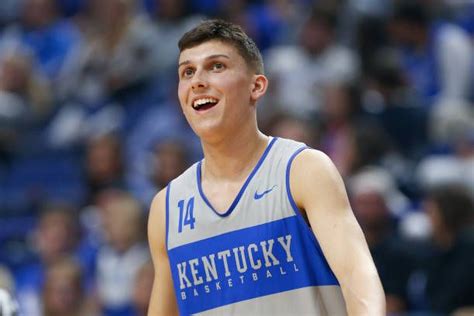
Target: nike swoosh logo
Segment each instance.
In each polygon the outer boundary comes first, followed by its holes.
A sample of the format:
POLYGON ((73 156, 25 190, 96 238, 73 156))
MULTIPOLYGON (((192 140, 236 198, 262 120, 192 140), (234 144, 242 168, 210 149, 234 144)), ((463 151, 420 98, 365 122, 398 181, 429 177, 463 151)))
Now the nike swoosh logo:
POLYGON ((265 195, 269 193, 276 187, 278 186, 276 185, 275 185, 271 188, 266 190, 261 193, 259 193, 256 191, 255 190, 254 199, 257 200, 258 200, 265 196, 265 195))

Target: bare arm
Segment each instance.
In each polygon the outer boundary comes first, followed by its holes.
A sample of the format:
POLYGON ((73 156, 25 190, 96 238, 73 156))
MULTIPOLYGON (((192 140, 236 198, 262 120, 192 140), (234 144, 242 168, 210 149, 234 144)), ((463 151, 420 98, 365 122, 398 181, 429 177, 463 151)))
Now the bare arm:
POLYGON ((154 282, 149 305, 148 316, 169 315, 178 315, 177 305, 176 301, 168 258, 165 239, 166 237, 166 217, 165 206, 166 192, 163 190, 157 194, 152 203, 148 223, 148 236, 150 249, 152 256, 155 272, 154 282))
POLYGON ((295 158, 291 169, 290 180, 291 191, 298 207, 307 213, 308 219, 329 264, 340 284, 346 304, 348 315, 385 315, 385 301, 383 289, 365 239, 361 229, 354 216, 347 197, 343 182, 336 168, 326 155, 316 150, 305 150, 295 158))

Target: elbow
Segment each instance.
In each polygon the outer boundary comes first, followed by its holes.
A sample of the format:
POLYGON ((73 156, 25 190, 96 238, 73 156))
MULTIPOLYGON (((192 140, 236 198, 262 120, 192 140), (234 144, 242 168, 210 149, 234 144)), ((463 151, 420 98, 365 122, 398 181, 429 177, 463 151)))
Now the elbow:
POLYGON ((353 271, 351 279, 349 282, 348 286, 341 285, 346 304, 348 315, 363 315, 386 316, 386 305, 385 294, 378 274, 374 265, 372 268, 365 267, 365 269, 357 271, 353 271))

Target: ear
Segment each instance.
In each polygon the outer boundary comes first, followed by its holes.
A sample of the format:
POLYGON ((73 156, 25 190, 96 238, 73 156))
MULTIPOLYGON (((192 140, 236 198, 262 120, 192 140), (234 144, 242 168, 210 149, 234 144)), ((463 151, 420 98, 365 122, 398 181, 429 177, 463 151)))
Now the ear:
POLYGON ((250 93, 251 100, 255 102, 262 97, 265 93, 267 89, 268 85, 268 80, 264 75, 260 74, 256 75, 254 75, 252 84, 251 89, 251 95, 250 93))

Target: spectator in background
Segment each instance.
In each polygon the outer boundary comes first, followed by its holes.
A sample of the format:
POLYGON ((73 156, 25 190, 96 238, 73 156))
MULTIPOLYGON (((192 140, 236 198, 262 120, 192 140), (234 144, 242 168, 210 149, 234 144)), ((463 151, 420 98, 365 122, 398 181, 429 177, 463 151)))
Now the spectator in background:
POLYGON ((154 163, 152 169, 152 180, 155 186, 155 192, 157 192, 164 188, 168 183, 182 173, 190 165, 187 150, 184 144, 179 142, 166 141, 156 145, 154 152, 154 163))
POLYGON ((13 276, 10 271, 7 267, 0 264, 0 315, 5 316, 18 316, 18 308, 19 310, 18 304, 12 294, 15 292, 15 286, 13 276))
POLYGON ((474 262, 474 204, 472 192, 462 186, 450 184, 444 184, 431 189, 426 195, 424 202, 424 208, 431 222, 432 230, 433 253, 427 257, 424 265, 427 279, 425 293, 428 303, 428 310, 439 313, 451 313, 462 307, 474 307, 474 262))
POLYGON ((354 122, 356 121, 360 111, 359 107, 360 99, 358 88, 354 85, 348 84, 329 84, 324 86, 323 97, 320 116, 322 121, 321 142, 321 150, 325 152, 332 160, 338 169, 343 174, 349 173, 347 159, 350 155, 350 144, 352 141, 354 129, 354 122))
POLYGON ((135 312, 135 316, 146 316, 148 310, 151 293, 153 285, 154 275, 154 268, 151 260, 144 263, 140 268, 137 273, 134 284, 133 289, 133 301, 135 312))
POLYGON ((30 128, 43 119, 49 111, 51 107, 51 97, 48 83, 36 73, 34 66, 34 58, 26 48, 15 42, 3 42, 0 46, 0 161, 9 161, 12 155, 21 150, 22 141, 24 141, 24 136, 28 134, 30 128))
POLYGON ((7 267, 2 264, 0 266, 0 288, 3 289, 9 293, 14 293, 15 291, 15 282, 13 276, 11 272, 7 267))
POLYGON ((322 7, 315 7, 305 21, 299 37, 300 41, 298 45, 276 47, 268 50, 266 54, 266 71, 270 81, 269 92, 265 100, 265 109, 271 113, 277 110, 285 111, 298 115, 313 115, 319 111, 322 105, 323 87, 330 82, 335 83, 345 83, 350 82, 358 76, 358 60, 353 51, 338 44, 336 37, 336 27, 337 23, 336 16, 333 10, 322 7))
POLYGON ((7 291, 1 288, 0 289, 0 314, 3 316, 14 316, 18 315, 18 306, 16 302, 7 291))
POLYGON ((430 106, 440 99, 451 98, 464 100, 469 97, 474 85, 473 74, 474 52, 468 35, 464 30, 452 23, 433 22, 430 15, 427 4, 417 0, 403 0, 396 4, 389 26, 390 33, 393 40, 400 52, 404 71, 408 77, 410 83, 425 101, 426 105, 430 106))
POLYGON ((373 55, 381 47, 385 46, 387 42, 385 24, 387 17, 391 12, 394 1, 364 0, 365 1, 355 0, 348 0, 343 2, 339 15, 338 30, 343 41, 347 45, 356 49, 361 62, 361 69, 364 74, 367 70, 367 67, 372 59, 373 55))
POLYGON ((431 143, 429 155, 424 156, 417 166, 416 173, 416 179, 419 185, 423 189, 427 189, 444 182, 448 182, 461 183, 465 185, 472 191, 474 191, 474 110, 469 103, 446 99, 433 108, 430 115, 429 134, 431 143))
POLYGON ((391 147, 390 141, 380 126, 377 123, 361 120, 353 123, 352 130, 347 145, 345 155, 340 156, 339 165, 340 171, 343 177, 347 179, 361 170, 365 167, 371 165, 380 166, 384 165, 391 147))
POLYGON ((282 1, 266 1, 256 2, 244 0, 220 0, 218 8, 217 16, 228 21, 242 26, 243 28, 255 41, 260 50, 264 51, 276 44, 288 44, 291 31, 295 31, 296 27, 297 3, 284 0, 282 1))
POLYGON ((90 316, 99 315, 93 306, 87 295, 85 286, 83 283, 83 277, 81 267, 78 263, 71 258, 65 257, 51 264, 48 268, 46 272, 44 285, 42 290, 43 316, 90 316))
POLYGON ((68 61, 61 74, 61 81, 57 88, 61 101, 65 103, 50 125, 49 140, 54 147, 67 147, 82 142, 86 139, 98 134, 129 130, 138 116, 150 106, 150 98, 154 98, 163 89, 152 85, 159 69, 161 56, 157 48, 160 42, 157 31, 148 15, 141 11, 139 0, 89 0, 83 14, 77 19, 82 31, 82 45, 68 56, 68 61))
POLYGON ((190 161, 196 160, 202 157, 202 153, 199 140, 185 121, 180 111, 179 106, 173 99, 174 94, 162 103, 158 103, 147 110, 142 116, 135 128, 130 132, 126 141, 127 179, 127 184, 134 196, 138 199, 145 205, 149 205, 156 192, 157 187, 153 180, 153 172, 160 172, 158 168, 154 150, 162 143, 169 143, 186 144, 185 150, 187 159, 190 161))
POLYGON ((80 212, 80 221, 83 228, 83 256, 87 259, 88 267, 91 272, 87 277, 87 285, 88 289, 92 288, 96 286, 97 262, 97 255, 100 248, 108 244, 108 232, 105 228, 109 216, 108 213, 111 204, 115 203, 115 201, 122 200, 131 197, 129 192, 112 186, 113 187, 106 187, 97 191, 90 201, 80 212))
POLYGON ((286 113, 280 112, 282 113, 276 113, 266 122, 262 125, 264 126, 263 130, 266 134, 290 139, 302 142, 313 148, 317 148, 319 144, 319 132, 317 124, 314 123, 307 119, 305 119, 286 113))
POLYGON ((97 258, 97 278, 96 276, 98 300, 100 304, 103 315, 108 316, 131 315, 133 311, 133 291, 134 281, 141 266, 150 259, 147 245, 145 242, 146 223, 141 205, 133 198, 129 195, 125 193, 111 198, 104 206, 103 213, 103 227, 105 235, 105 243, 99 250, 97 258))
POLYGON ((108 187, 114 187, 119 188, 124 187, 124 181, 123 177, 124 171, 122 147, 120 139, 116 135, 110 134, 105 135, 100 135, 91 139, 87 145, 85 159, 85 167, 87 178, 89 199, 87 199, 89 203, 92 202, 92 197, 96 195, 101 190, 108 187))
POLYGON ((24 44, 32 50, 33 54, 38 62, 39 69, 43 75, 47 76, 50 80, 56 80, 58 75, 64 64, 67 55, 77 48, 80 36, 78 30, 72 22, 61 18, 55 0, 25 0, 21 2, 21 12, 20 23, 10 25, 3 33, 3 39, 15 39, 24 44))
MULTIPOLYGON (((170 43, 177 43, 181 35, 187 30, 191 28, 202 20, 203 16, 192 12, 186 0, 152 0, 155 8, 151 14, 153 22, 158 34, 158 39, 152 44, 155 46, 159 64, 158 69, 159 78, 161 79, 160 84, 168 85, 170 76, 176 76, 175 64, 178 58, 179 51, 177 46, 170 43)), ((170 85, 168 88, 173 89, 170 85)))
MULTIPOLYGON (((91 198, 89 202, 80 212, 80 219, 82 226, 84 229, 84 237, 90 245, 96 248, 100 247, 105 241, 105 233, 103 228, 105 208, 108 203, 126 194, 122 189, 111 187, 106 187, 96 192, 91 198)), ((94 269, 95 267, 95 260, 94 262, 94 269)))
POLYGON ((96 107, 108 102, 111 97, 123 97, 152 78, 157 70, 160 55, 156 50, 156 46, 159 41, 156 31, 148 17, 137 9, 137 0, 89 0, 87 10, 82 23, 82 42, 80 47, 68 56, 68 62, 61 74, 60 91, 63 100, 74 100, 92 107, 96 107))
POLYGON ((77 255, 79 258, 78 249, 80 237, 79 223, 72 209, 68 206, 60 204, 54 204, 45 206, 41 214, 32 239, 36 253, 36 259, 18 270, 16 274, 17 293, 21 311, 26 315, 40 315, 41 306, 40 301, 40 295, 45 279, 45 272, 49 266, 67 255, 77 255))
POLYGON ((418 159, 426 152, 427 134, 427 114, 422 102, 417 96, 413 89, 407 82, 396 54, 393 50, 386 49, 379 51, 375 54, 370 66, 362 99, 362 109, 365 117, 378 122, 392 142, 394 151, 406 159, 418 159))
MULTIPOLYGON (((281 0, 264 0, 261 11, 263 11, 262 15, 267 18, 260 20, 260 27, 264 28, 264 33, 269 39, 267 45, 273 46, 294 43, 297 39, 298 30, 301 26, 301 22, 300 18, 306 9, 303 1, 281 0)), ((267 46, 262 45, 262 49, 265 50, 270 47, 267 46)))

